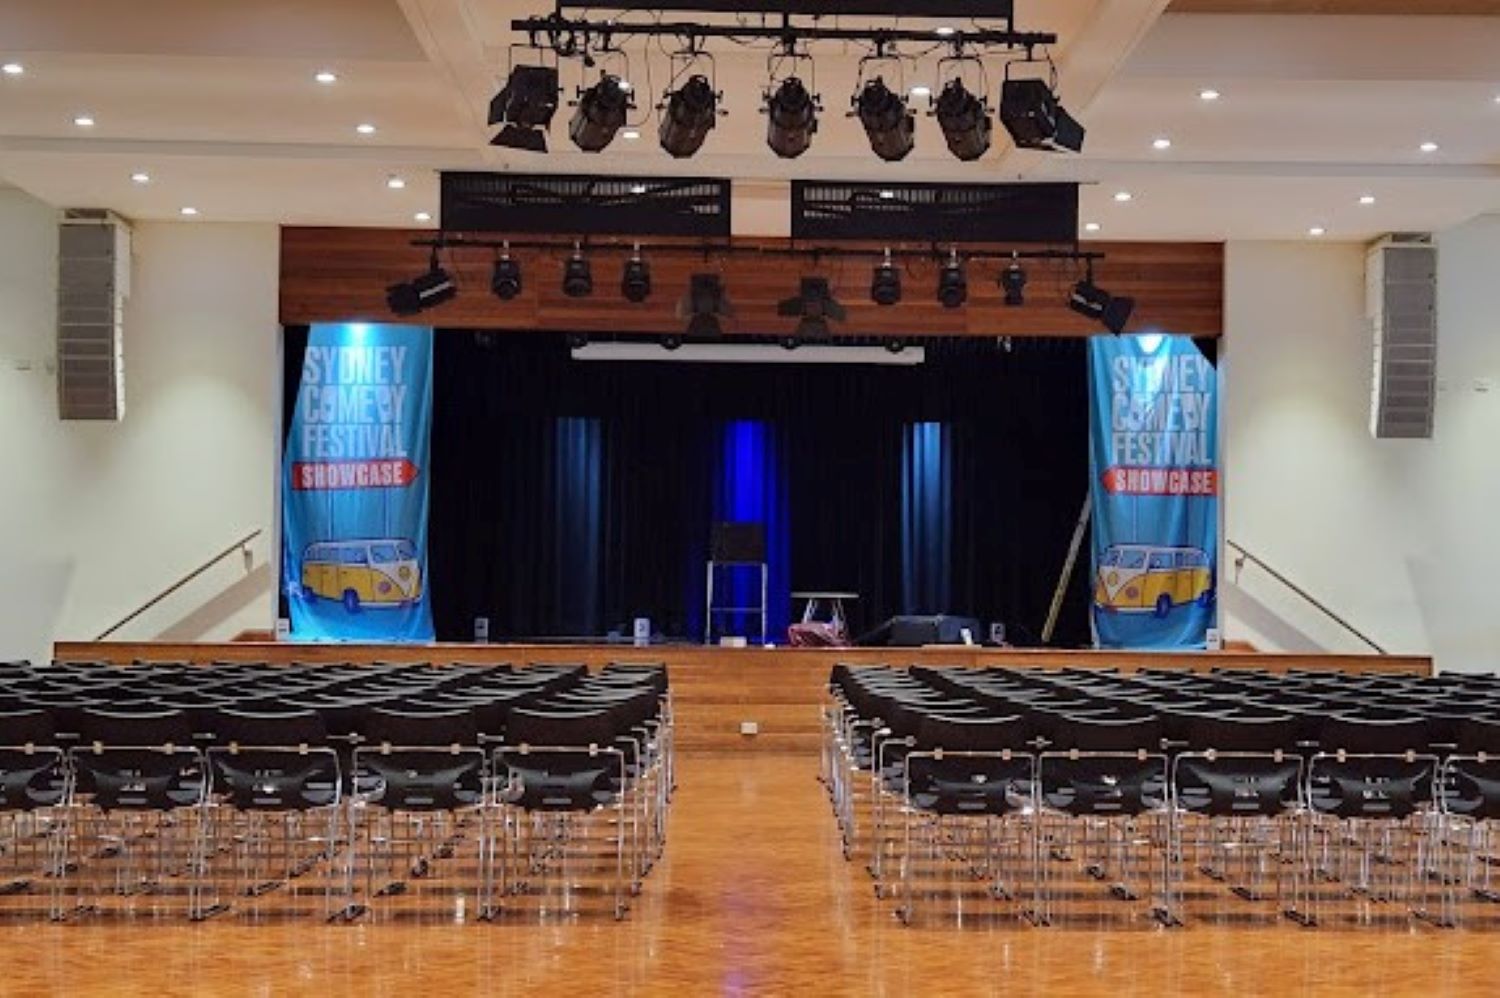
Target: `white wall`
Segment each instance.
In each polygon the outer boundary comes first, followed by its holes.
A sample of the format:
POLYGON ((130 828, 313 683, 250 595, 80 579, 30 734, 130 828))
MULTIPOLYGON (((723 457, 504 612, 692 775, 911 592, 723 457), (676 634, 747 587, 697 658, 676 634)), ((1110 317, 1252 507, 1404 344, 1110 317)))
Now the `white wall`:
POLYGON ((276 322, 278 235, 275 226, 153 223, 135 225, 133 288, 126 315, 125 354, 127 413, 121 423, 61 422, 57 416, 52 358, 55 352, 56 213, 16 190, 0 191, 0 464, 10 470, 0 513, 0 547, 6 554, 0 587, 0 656, 46 654, 51 639, 89 639, 253 528, 264 529, 248 560, 236 555, 119 633, 119 638, 227 638, 247 627, 269 628, 274 617, 273 533, 279 327, 276 322), (15 371, 17 359, 33 370, 15 371))
MULTIPOLYGON (((1230 243, 1226 260, 1225 418, 1226 532, 1392 652, 1432 653, 1443 670, 1500 668, 1500 618, 1491 605, 1490 567, 1500 561, 1500 534, 1489 522, 1500 498, 1500 391, 1475 392, 1474 379, 1500 377, 1500 283, 1495 280, 1493 260, 1500 258, 1500 218, 1485 218, 1441 235, 1439 242, 1439 399, 1434 440, 1377 442, 1367 431, 1372 349, 1364 317, 1364 246, 1338 243, 1230 243)), ((1222 586, 1225 638, 1250 640, 1263 649, 1363 650, 1360 644, 1250 564, 1237 574, 1232 553, 1226 553, 1222 586)))

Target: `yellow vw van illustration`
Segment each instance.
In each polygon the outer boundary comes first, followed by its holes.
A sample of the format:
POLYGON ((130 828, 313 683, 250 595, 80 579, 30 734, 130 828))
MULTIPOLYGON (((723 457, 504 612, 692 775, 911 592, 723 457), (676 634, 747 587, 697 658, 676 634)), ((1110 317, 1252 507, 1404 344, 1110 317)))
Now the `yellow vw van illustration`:
POLYGON ((397 607, 411 605, 422 597, 422 583, 415 545, 407 539, 352 539, 312 543, 303 552, 301 579, 302 591, 306 594, 331 600, 341 600, 349 612, 356 612, 362 607, 397 607))
POLYGON ((1173 607, 1197 601, 1200 606, 1210 606, 1214 598, 1213 578, 1209 557, 1203 550, 1195 547, 1176 547, 1139 544, 1121 544, 1109 547, 1099 564, 1094 601, 1101 609, 1111 612, 1152 612, 1158 617, 1165 617, 1173 607))

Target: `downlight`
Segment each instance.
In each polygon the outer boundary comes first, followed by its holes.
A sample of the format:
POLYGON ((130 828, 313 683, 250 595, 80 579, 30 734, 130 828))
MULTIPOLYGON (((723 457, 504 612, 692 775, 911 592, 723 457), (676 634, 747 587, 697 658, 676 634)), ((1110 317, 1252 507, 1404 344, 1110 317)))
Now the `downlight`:
POLYGON ((641 256, 639 245, 634 248, 632 255, 625 263, 621 283, 621 292, 624 298, 633 303, 642 303, 649 297, 652 288, 651 275, 649 265, 641 256))
POLYGON ((914 128, 915 116, 904 98, 889 88, 881 77, 877 76, 865 84, 852 102, 873 151, 884 161, 893 162, 902 160, 910 153, 914 145, 914 128))
POLYGON ((964 267, 955 247, 950 250, 949 260, 941 267, 938 279, 937 298, 944 308, 953 309, 962 306, 967 298, 967 282, 964 267))
POLYGON ((562 290, 564 295, 571 298, 580 298, 587 297, 592 293, 593 285, 590 262, 582 253, 580 246, 575 243, 574 252, 565 263, 562 290))
POLYGON ((993 125, 985 102, 967 89, 961 79, 955 78, 945 85, 936 101, 934 113, 949 150, 958 160, 967 162, 981 158, 991 146, 993 125))
POLYGON ((901 278, 899 269, 893 263, 890 250, 887 246, 881 262, 874 267, 870 294, 872 301, 881 306, 891 306, 900 302, 902 295, 901 278))
POLYGON ((508 243, 499 257, 495 260, 492 273, 491 286, 492 293, 499 299, 507 301, 512 300, 518 296, 522 290, 522 273, 519 263, 510 255, 508 243))
POLYGON ((817 129, 817 103, 799 78, 793 76, 783 80, 767 98, 767 144, 780 158, 796 158, 807 150, 817 129))
POLYGON ((708 133, 716 124, 718 96, 706 76, 695 73, 678 90, 669 94, 661 110, 659 137, 661 148, 675 158, 689 158, 700 150, 708 133))
POLYGON ((491 144, 503 147, 536 152, 547 152, 547 131, 558 105, 558 73, 555 67, 520 65, 512 68, 506 84, 490 103, 489 124, 503 126, 491 144))
POLYGON ((600 152, 609 145, 625 122, 627 114, 634 106, 631 92, 619 77, 605 73, 600 81, 582 92, 570 124, 569 135, 576 147, 585 152, 600 152))

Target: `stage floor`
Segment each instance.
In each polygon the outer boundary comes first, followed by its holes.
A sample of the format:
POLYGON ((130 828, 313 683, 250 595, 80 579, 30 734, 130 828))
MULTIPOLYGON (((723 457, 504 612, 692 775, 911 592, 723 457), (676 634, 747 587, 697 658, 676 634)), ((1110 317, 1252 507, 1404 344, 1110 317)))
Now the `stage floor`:
POLYGON ((1040 930, 1012 918, 956 926, 950 918, 904 929, 893 915, 893 902, 876 900, 864 869, 844 861, 814 755, 682 755, 667 852, 627 919, 518 916, 496 924, 465 924, 457 909, 410 920, 338 927, 305 922, 252 925, 231 918, 207 924, 0 924, 0 995, 233 995, 402 996, 468 994, 581 996, 656 993, 695 995, 1069 995, 1109 994, 1114 998, 1222 994, 1327 996, 1386 994, 1477 996, 1495 994, 1497 930, 1437 930, 1396 918, 1357 928, 1302 929, 1267 918, 1227 925, 1206 921, 1169 931, 1113 902, 1097 920, 1040 930))

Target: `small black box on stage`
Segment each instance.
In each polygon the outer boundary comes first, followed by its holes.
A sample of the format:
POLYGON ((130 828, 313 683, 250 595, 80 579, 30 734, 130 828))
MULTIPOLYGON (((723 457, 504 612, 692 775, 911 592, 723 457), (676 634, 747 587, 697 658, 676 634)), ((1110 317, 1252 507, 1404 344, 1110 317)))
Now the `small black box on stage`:
POLYGON ((711 533, 710 560, 721 563, 760 563, 765 561, 765 541, 763 524, 759 522, 724 521, 713 524, 711 533))
POLYGON ((858 645, 905 647, 916 647, 933 644, 963 644, 962 629, 969 629, 971 636, 979 633, 979 622, 976 618, 947 615, 901 615, 890 618, 886 623, 857 640, 858 645))

